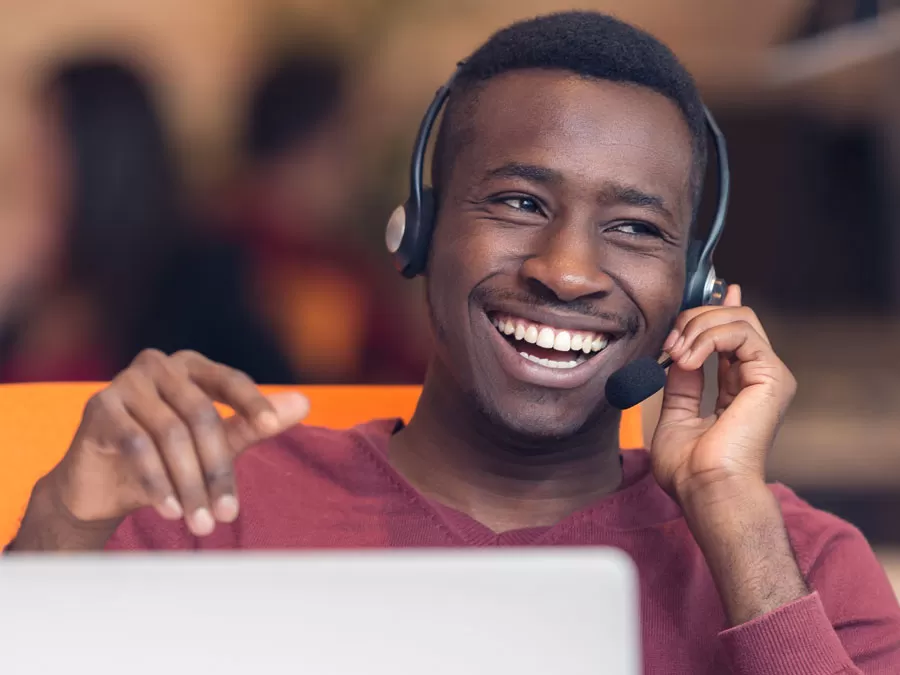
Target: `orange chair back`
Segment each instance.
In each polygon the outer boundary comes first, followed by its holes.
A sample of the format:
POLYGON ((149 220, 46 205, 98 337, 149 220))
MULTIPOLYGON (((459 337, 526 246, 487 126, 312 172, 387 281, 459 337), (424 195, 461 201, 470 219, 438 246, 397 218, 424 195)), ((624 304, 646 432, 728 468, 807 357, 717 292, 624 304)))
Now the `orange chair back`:
MULTIPOLYGON (((0 410, 3 416, 0 426, 0 547, 9 542, 14 535, 35 482, 56 465, 66 451, 80 422, 84 407, 90 396, 106 385, 99 383, 29 384, 0 386, 0 410)), ((334 428, 348 428, 372 419, 398 417, 408 421, 415 409, 421 388, 417 386, 293 386, 309 398, 311 407, 306 424, 334 428)), ((643 448, 643 434, 639 407, 624 413, 620 430, 620 441, 623 449, 643 448)), ((265 393, 284 391, 289 387, 261 387, 265 393)))

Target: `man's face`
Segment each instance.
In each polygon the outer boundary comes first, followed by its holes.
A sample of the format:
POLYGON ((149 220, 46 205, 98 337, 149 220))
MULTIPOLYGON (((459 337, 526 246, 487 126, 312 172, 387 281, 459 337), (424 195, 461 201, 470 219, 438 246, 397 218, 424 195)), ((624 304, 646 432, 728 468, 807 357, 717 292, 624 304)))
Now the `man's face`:
POLYGON ((458 151, 443 187, 427 282, 440 371, 455 381, 495 423, 517 438, 564 438, 586 429, 606 408, 604 389, 608 376, 639 356, 656 355, 680 307, 685 279, 685 259, 692 209, 691 177, 692 151, 690 131, 675 103, 646 88, 586 79, 562 72, 530 70, 508 73, 491 80, 479 90, 470 120, 472 134, 458 151))

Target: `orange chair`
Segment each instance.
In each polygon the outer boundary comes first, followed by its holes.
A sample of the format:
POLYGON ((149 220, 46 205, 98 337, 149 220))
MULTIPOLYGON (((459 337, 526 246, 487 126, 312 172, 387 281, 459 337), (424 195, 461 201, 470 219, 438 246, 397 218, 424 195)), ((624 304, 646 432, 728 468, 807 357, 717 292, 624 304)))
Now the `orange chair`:
MULTIPOLYGON (((80 422, 83 409, 90 396, 105 385, 98 383, 78 383, 74 384, 29 384, 0 386, 0 411, 4 412, 0 426, 0 547, 9 542, 14 535, 35 482, 49 471, 63 456, 80 422)), ((408 421, 414 411, 421 389, 416 386, 308 386, 296 387, 310 399, 311 410, 305 424, 335 428, 347 428, 371 419, 398 417, 408 421)), ((623 449, 643 448, 643 434, 639 407, 625 412, 620 431, 620 441, 623 449)), ((268 393, 287 389, 269 386, 261 389, 268 393)))

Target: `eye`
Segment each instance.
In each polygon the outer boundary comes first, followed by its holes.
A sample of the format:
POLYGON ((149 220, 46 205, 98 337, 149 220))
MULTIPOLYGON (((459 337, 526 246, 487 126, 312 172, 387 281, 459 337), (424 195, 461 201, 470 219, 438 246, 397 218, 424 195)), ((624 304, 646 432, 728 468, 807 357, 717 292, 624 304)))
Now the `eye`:
POLYGON ((615 225, 611 230, 633 236, 660 236, 659 230, 654 226, 644 222, 636 221, 629 221, 615 225))
POLYGON ((521 212, 538 214, 542 213, 541 207, 537 200, 531 197, 520 195, 501 197, 497 201, 514 209, 521 212))

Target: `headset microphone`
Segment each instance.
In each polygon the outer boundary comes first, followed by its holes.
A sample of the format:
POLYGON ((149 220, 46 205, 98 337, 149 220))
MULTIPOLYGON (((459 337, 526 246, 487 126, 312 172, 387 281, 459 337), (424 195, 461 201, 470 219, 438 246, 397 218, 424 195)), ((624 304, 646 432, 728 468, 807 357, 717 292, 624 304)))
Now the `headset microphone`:
MULTIPOLYGON (((412 154, 409 180, 410 192, 408 200, 394 211, 386 228, 385 242, 398 270, 404 277, 412 278, 425 271, 436 216, 433 190, 424 185, 424 164, 430 134, 437 118, 449 97, 456 73, 450 81, 438 90, 421 123, 412 154)), ((686 280, 681 310, 707 305, 717 305, 723 303, 726 287, 725 282, 716 276, 712 256, 724 229, 730 190, 730 174, 725 139, 709 110, 704 108, 706 124, 713 138, 718 168, 718 204, 713 224, 705 241, 698 239, 691 242, 687 253, 686 280)), ((664 353, 659 359, 641 358, 625 366, 610 376, 606 386, 607 401, 616 408, 627 409, 650 397, 665 385, 666 377, 665 369, 672 363, 664 353)))

